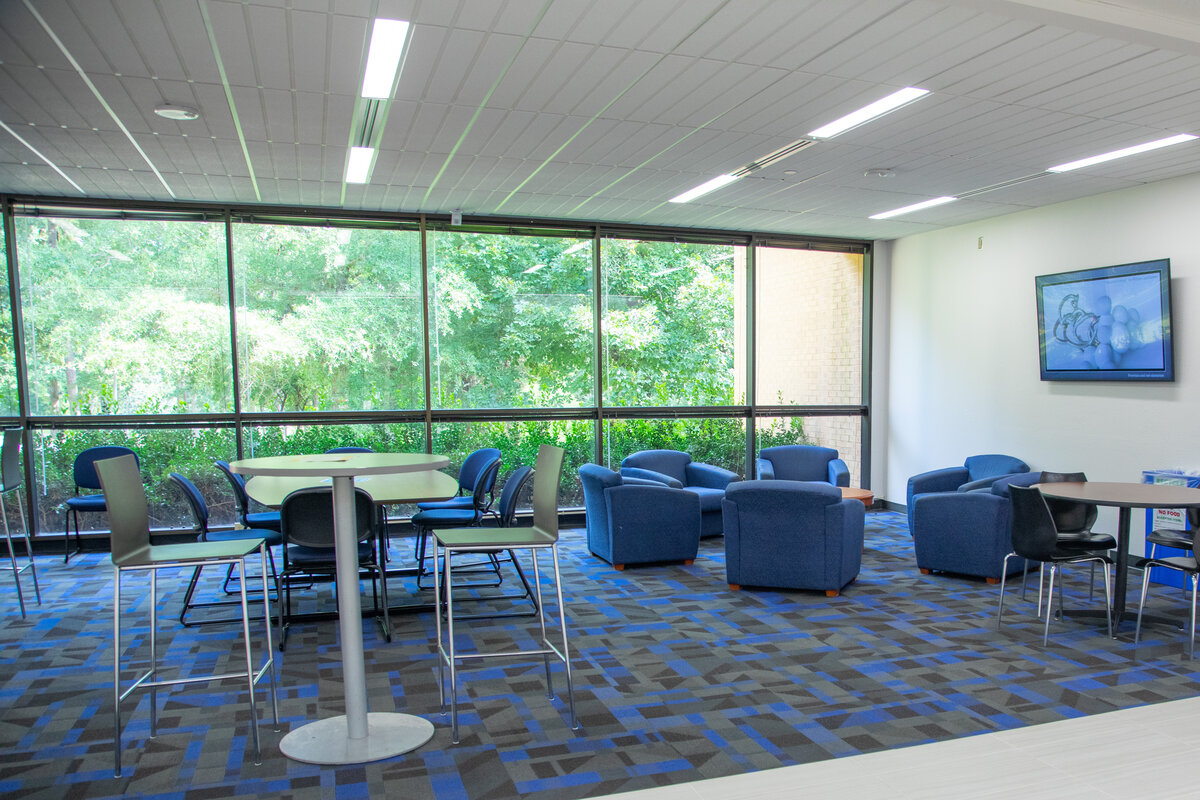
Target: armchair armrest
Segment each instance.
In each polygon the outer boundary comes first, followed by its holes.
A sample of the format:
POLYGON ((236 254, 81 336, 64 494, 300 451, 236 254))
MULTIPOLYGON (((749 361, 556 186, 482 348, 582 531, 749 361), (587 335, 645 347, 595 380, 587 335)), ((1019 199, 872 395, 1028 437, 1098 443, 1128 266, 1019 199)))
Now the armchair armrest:
POLYGON ((620 473, 623 478, 637 478, 650 481, 676 489, 682 488, 682 483, 678 480, 667 475, 648 469, 632 467, 621 467, 620 473))
POLYGON ((716 489, 724 489, 732 482, 739 479, 737 473, 709 464, 693 462, 685 466, 685 474, 688 479, 688 485, 716 489))
POLYGON ((965 483, 958 487, 957 491, 962 492, 967 492, 981 490, 990 490, 993 484, 999 480, 1017 475, 1028 474, 1026 473, 1008 473, 1010 474, 996 475, 965 483))
POLYGON ((775 476, 773 464, 770 460, 762 458, 756 458, 756 469, 757 479, 762 480, 774 480, 775 476))
POLYGON ((949 491, 956 491, 958 487, 967 481, 969 477, 969 471, 964 467, 950 467, 921 473, 910 477, 908 484, 908 493, 910 501, 915 494, 949 491))
POLYGON ((828 469, 829 483, 838 487, 849 487, 850 476, 847 464, 841 458, 835 458, 829 462, 828 469))
POLYGON ((630 476, 626 475, 622 475, 622 485, 629 486, 648 486, 661 488, 664 485, 662 481, 630 476))

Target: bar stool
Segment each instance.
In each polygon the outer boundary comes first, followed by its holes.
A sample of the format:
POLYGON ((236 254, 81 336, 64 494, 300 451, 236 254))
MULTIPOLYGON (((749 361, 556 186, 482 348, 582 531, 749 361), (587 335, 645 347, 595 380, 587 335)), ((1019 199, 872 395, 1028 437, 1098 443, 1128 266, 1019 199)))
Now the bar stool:
POLYGON ((256 764, 262 764, 255 687, 265 674, 269 679, 270 694, 275 730, 279 729, 278 710, 271 635, 271 622, 266 575, 268 571, 265 540, 215 541, 155 546, 150 543, 146 496, 135 457, 131 454, 95 462, 95 469, 106 498, 111 527, 112 557, 114 569, 113 638, 114 733, 115 777, 121 777, 121 702, 136 689, 147 688, 150 692, 150 737, 157 736, 157 688, 235 678, 246 680, 256 764), (219 674, 171 679, 159 679, 156 633, 157 621, 157 573, 158 569, 222 565, 235 565, 239 571, 245 664, 244 670, 219 674), (121 575, 131 571, 150 571, 149 669, 142 673, 123 691, 121 680, 121 575), (266 635, 265 664, 256 672, 254 668, 249 626, 250 616, 245 584, 246 558, 256 551, 261 555, 263 616, 266 635))
POLYGON ((534 523, 532 527, 440 529, 432 531, 436 548, 433 559, 440 700, 444 714, 446 701, 444 670, 448 664, 450 673, 450 698, 452 722, 452 743, 459 743, 457 708, 457 662, 494 657, 542 655, 545 667, 548 697, 554 697, 550 668, 550 655, 564 662, 569 704, 571 729, 579 729, 575 708, 566 620, 558 553, 558 499, 564 453, 560 448, 542 444, 537 457, 533 491, 534 523), (458 553, 490 552, 498 549, 531 551, 535 589, 539 601, 541 596, 541 581, 537 561, 538 550, 549 550, 552 558, 562 638, 561 650, 548 639, 544 602, 538 602, 538 621, 542 646, 535 649, 463 654, 457 652, 453 608, 453 556, 458 553), (446 635, 443 639, 442 608, 443 585, 436 550, 439 546, 443 550, 445 569, 445 603, 446 635))
POLYGON ((28 563, 18 567, 3 498, 8 492, 21 489, 22 481, 22 470, 19 457, 19 452, 24 431, 19 428, 4 429, 3 443, 0 449, 0 515, 3 521, 12 571, 17 591, 22 618, 27 617, 20 580, 20 573, 26 569, 31 571, 37 604, 41 603, 35 563, 33 558, 28 521, 23 508, 23 502, 20 490, 16 494, 20 518, 23 526, 28 563))

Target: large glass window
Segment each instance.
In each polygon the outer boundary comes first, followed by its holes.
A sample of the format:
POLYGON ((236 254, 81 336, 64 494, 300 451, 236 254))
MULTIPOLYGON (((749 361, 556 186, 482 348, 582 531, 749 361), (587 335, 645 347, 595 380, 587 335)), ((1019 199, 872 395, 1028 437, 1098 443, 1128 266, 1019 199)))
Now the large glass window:
POLYGON ((233 238, 243 411, 350 411, 423 408, 424 404, 424 363, 420 234, 416 231, 338 227, 307 227, 279 224, 236 224, 233 238))
POLYGON ((638 451, 656 449, 676 450, 689 453, 693 461, 715 465, 735 472, 742 476, 746 475, 745 461, 746 437, 744 420, 737 418, 697 418, 666 419, 647 419, 610 420, 605 422, 605 459, 610 469, 617 470, 625 457, 638 451))
POLYGON ((31 415, 89 415, 190 413, 232 410, 231 358, 224 228, 222 224, 188 221, 85 219, 59 217, 24 217, 16 219, 17 242, 31 415))
POLYGON ((738 313, 735 307, 735 255, 745 249, 736 246, 604 238, 601 250, 603 326, 604 404, 612 407, 733 405, 741 401, 735 379, 735 347, 738 313))
MULTIPOLYGON (((15 415, 19 413, 19 399, 16 375, 15 348, 13 333, 11 299, 7 268, 1 268, 0 273, 0 415, 15 415)), ((7 226, 0 238, 0 242, 7 252, 7 226)))
POLYGON ((863 255, 776 247, 758 247, 756 251, 757 292, 756 297, 756 345, 757 405, 855 405, 863 403, 862 341, 863 255))
POLYGON ((592 241, 566 238, 446 231, 430 232, 432 329, 430 343, 434 408, 450 409, 578 407, 594 404, 592 253, 592 241))

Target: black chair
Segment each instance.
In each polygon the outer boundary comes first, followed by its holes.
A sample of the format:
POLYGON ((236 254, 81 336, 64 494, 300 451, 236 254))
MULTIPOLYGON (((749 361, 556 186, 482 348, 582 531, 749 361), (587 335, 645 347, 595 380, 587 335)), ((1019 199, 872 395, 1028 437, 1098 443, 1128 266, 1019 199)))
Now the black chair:
POLYGON ((227 462, 223 460, 217 460, 213 463, 225 476, 229 482, 234 494, 235 503, 241 524, 246 528, 258 529, 262 528, 280 531, 280 515, 278 511, 249 512, 251 500, 245 490, 245 481, 242 475, 233 472, 227 462))
MULTIPOLYGON (((269 561, 269 573, 278 593, 278 583, 273 554, 270 547, 282 544, 282 536, 278 530, 245 528, 215 531, 209 530, 209 511, 204 498, 192 481, 177 473, 170 473, 168 477, 181 491, 190 511, 193 521, 193 529, 199 542, 237 542, 264 539, 268 546, 266 553, 269 561)), ((232 622, 233 618, 209 619, 190 621, 186 618, 192 609, 236 605, 241 601, 226 600, 197 603, 192 602, 204 564, 198 564, 195 568, 184 597, 179 619, 180 623, 186 627, 197 625, 232 622)), ((234 574, 234 565, 228 564, 222 590, 229 595, 240 594, 240 589, 232 589, 230 585, 234 574)))
MULTIPOLYGON (((295 491, 285 496, 280 510, 282 526, 282 568, 279 575, 280 587, 283 597, 279 605, 280 649, 284 650, 292 618, 291 597, 294 576, 328 576, 336 581, 336 566, 332 487, 311 487, 295 491)), ((355 501, 359 568, 370 571, 375 613, 381 616, 385 640, 391 641, 390 620, 388 616, 387 575, 377 555, 380 519, 370 495, 363 488, 355 488, 355 501)), ((356 591, 359 587, 336 587, 336 591, 356 591)))
MULTIPOLYGON (((1052 498, 1044 498, 1054 520, 1058 535, 1059 544, 1063 549, 1084 552, 1107 551, 1117 548, 1116 538, 1109 534, 1097 533, 1092 530, 1098 515, 1096 505, 1088 503, 1052 498)), ((1065 482, 1079 483, 1088 481, 1084 472, 1065 473, 1042 471, 1038 482, 1046 483, 1065 482)), ((1089 593, 1089 599, 1094 598, 1095 566, 1093 561, 1089 593)), ((1041 605, 1041 586, 1039 582, 1039 612, 1041 605)))
MULTIPOLYGON (((1141 558, 1136 561, 1135 565, 1143 569, 1143 581, 1135 631, 1135 645, 1139 643, 1143 609, 1147 595, 1152 567, 1160 567, 1181 572, 1190 578, 1192 593, 1190 611, 1189 658, 1195 658, 1195 638, 1197 603, 1197 588, 1200 581, 1200 557, 1194 533, 1198 529, 1194 528, 1190 531, 1176 531, 1194 535, 1190 545, 1191 555, 1141 558)), ((1188 508, 1189 521, 1196 509, 1188 508)), ((1177 545, 1167 545, 1173 547, 1177 545)))
MULTIPOLYGON (((426 590, 423 579, 434 574, 426 569, 427 543, 431 530, 478 526, 490 504, 488 498, 494 487, 501 464, 500 456, 494 456, 483 467, 474 482, 470 505, 425 509, 412 516, 410 521, 416 530, 417 587, 426 590)), ((469 572, 478 572, 481 568, 496 575, 495 581, 484 585, 498 585, 501 580, 499 562, 494 554, 487 554, 487 562, 466 565, 463 569, 469 572)))
MULTIPOLYGON (((1049 565, 1049 586, 1043 640, 1043 646, 1047 645, 1049 624, 1052 615, 1055 577, 1060 565, 1075 563, 1101 563, 1104 567, 1106 611, 1109 637, 1112 637, 1112 597, 1110 567, 1114 560, 1106 553, 1065 549, 1060 544, 1052 513, 1040 491, 1036 488, 1013 485, 1009 487, 1012 506, 1012 539, 1014 552, 1006 555, 1001 576, 997 626, 999 631, 1004 604, 1004 592, 1008 558, 1019 557, 1049 565)), ((1060 584, 1059 608, 1062 609, 1062 589, 1060 584)))
POLYGON ((1200 508, 1186 508, 1186 514, 1188 529, 1155 529, 1145 535, 1145 542, 1151 545, 1150 558, 1154 558, 1157 554, 1157 546, 1163 546, 1183 550, 1191 550, 1194 538, 1193 534, 1200 528, 1200 508))
POLYGON ((3 498, 10 491, 19 490, 23 481, 23 473, 20 460, 20 449, 24 433, 20 428, 4 429, 2 450, 0 450, 0 515, 3 521, 9 556, 22 618, 26 618, 26 611, 20 579, 20 573, 26 569, 31 571, 37 604, 40 605, 40 590, 32 550, 28 520, 25 514, 20 490, 16 492, 18 507, 24 533, 26 554, 28 559, 26 564, 18 566, 3 498))
POLYGON ((91 513, 101 513, 107 510, 105 499, 94 465, 96 461, 114 458, 124 455, 134 455, 136 465, 140 468, 140 461, 135 453, 127 447, 113 445, 88 448, 76 457, 73 465, 74 495, 65 501, 66 511, 64 538, 64 563, 68 563, 70 555, 80 551, 81 545, 78 516, 80 512, 91 513), (74 522, 76 550, 71 551, 69 542, 70 526, 74 522), (100 494, 80 494, 80 489, 100 490, 100 494))

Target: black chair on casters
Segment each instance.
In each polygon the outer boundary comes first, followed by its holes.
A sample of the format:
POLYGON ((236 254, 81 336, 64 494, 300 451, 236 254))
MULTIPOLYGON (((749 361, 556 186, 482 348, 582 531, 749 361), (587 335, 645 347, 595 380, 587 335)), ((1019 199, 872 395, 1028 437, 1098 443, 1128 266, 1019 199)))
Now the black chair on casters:
POLYGON ((124 455, 133 455, 136 465, 140 467, 140 462, 134 452, 125 446, 99 446, 86 449, 75 458, 73 466, 75 494, 65 501, 67 513, 65 522, 64 541, 64 563, 68 563, 70 555, 80 552, 81 547, 78 514, 82 512, 101 513, 107 510, 105 497, 94 466, 96 461, 118 457, 124 455), (70 526, 74 522, 76 549, 71 552, 69 542, 70 526), (100 494, 80 494, 80 489, 101 490, 100 494))

